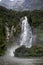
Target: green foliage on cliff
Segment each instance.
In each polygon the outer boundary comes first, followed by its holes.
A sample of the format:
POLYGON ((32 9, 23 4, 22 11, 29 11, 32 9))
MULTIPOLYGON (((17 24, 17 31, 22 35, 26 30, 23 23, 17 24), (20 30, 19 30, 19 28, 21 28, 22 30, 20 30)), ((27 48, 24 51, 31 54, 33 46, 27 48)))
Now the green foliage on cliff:
POLYGON ((32 24, 35 28, 36 27, 43 23, 43 11, 38 10, 40 11, 34 10, 36 11, 32 11, 31 16, 32 14, 32 24))

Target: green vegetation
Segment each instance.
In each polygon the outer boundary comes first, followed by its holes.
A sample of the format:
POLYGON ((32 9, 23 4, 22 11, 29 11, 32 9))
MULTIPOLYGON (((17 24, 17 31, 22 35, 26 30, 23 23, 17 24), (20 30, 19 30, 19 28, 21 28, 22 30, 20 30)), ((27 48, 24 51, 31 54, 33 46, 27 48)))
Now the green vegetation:
POLYGON ((43 11, 37 10, 39 11, 36 10, 31 12, 32 18, 32 24, 35 28, 36 27, 40 26, 43 22, 43 11))
POLYGON ((25 46, 22 46, 15 50, 14 56, 15 55, 17 57, 27 57, 25 58, 34 57, 43 57, 43 45, 39 45, 41 44, 34 46, 30 48, 26 48, 25 46))
POLYGON ((5 27, 5 23, 8 23, 9 28, 11 29, 11 27, 13 24, 16 29, 16 33, 15 31, 14 36, 18 36, 21 31, 21 29, 20 25, 17 24, 21 23, 20 18, 24 16, 27 16, 28 17, 28 21, 30 24, 32 28, 37 28, 38 32, 38 36, 40 40, 40 37, 42 41, 43 35, 42 37, 43 33, 42 31, 42 35, 40 32, 39 34, 39 28, 41 32, 42 30, 43 32, 43 11, 39 11, 38 9, 38 11, 36 10, 31 12, 29 11, 24 11, 20 12, 19 10, 19 12, 17 11, 9 10, 4 7, 0 6, 0 54, 1 56, 1 52, 3 56, 3 52, 6 50, 3 50, 4 48, 1 48, 4 46, 4 44, 6 48, 7 42, 5 45, 5 43, 6 41, 6 34, 5 27), (18 26, 17 27, 17 25, 18 25, 18 26))

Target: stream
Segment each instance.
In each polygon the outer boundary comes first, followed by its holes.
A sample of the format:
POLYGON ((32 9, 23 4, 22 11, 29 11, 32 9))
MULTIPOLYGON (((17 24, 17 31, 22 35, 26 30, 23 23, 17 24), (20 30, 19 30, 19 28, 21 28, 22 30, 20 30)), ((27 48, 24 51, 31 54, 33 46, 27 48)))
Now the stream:
POLYGON ((20 58, 8 56, 2 56, 4 57, 0 57, 0 65, 43 65, 43 58, 28 58, 30 59, 24 58, 20 58))

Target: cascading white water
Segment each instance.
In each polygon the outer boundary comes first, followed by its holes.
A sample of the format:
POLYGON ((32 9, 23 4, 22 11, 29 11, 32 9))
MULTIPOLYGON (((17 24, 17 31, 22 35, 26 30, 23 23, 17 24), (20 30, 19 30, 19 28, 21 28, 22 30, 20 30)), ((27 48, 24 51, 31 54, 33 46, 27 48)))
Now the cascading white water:
POLYGON ((7 55, 12 56, 14 56, 14 53, 17 48, 19 48, 19 46, 17 45, 15 46, 13 46, 7 50, 7 55))
POLYGON ((6 33, 6 39, 8 43, 10 39, 13 39, 14 35, 13 34, 16 30, 15 31, 14 24, 11 28, 10 30, 7 23, 5 23, 5 27, 6 33))
POLYGON ((5 27, 6 33, 6 37, 7 43, 9 41, 10 31, 9 33, 9 28, 7 23, 5 23, 5 27))
MULTIPOLYGON (((9 53, 7 53, 11 56, 14 56, 14 53, 12 53, 16 51, 14 50, 18 48, 23 45, 24 45, 29 48, 33 47, 32 46, 32 31, 30 25, 28 24, 28 20, 26 16, 25 16, 22 21, 21 30, 20 43, 20 45, 18 45, 14 46, 14 45, 10 48, 8 50, 9 53)), ((13 26, 12 29, 13 31, 13 26)))
POLYGON ((25 16, 23 20, 22 21, 22 28, 21 26, 22 30, 20 31, 22 31, 21 35, 20 39, 21 38, 20 42, 20 46, 23 45, 24 45, 29 48, 31 48, 32 44, 32 31, 30 25, 28 24, 28 20, 26 16, 25 16))

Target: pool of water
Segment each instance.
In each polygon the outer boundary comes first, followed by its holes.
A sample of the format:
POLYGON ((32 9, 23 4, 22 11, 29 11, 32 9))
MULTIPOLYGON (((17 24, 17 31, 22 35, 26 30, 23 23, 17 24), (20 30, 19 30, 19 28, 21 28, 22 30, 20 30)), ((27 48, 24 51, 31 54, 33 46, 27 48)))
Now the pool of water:
POLYGON ((31 59, 24 58, 20 58, 8 56, 2 56, 4 57, 0 57, 0 65, 43 65, 43 58, 29 58, 31 59))

